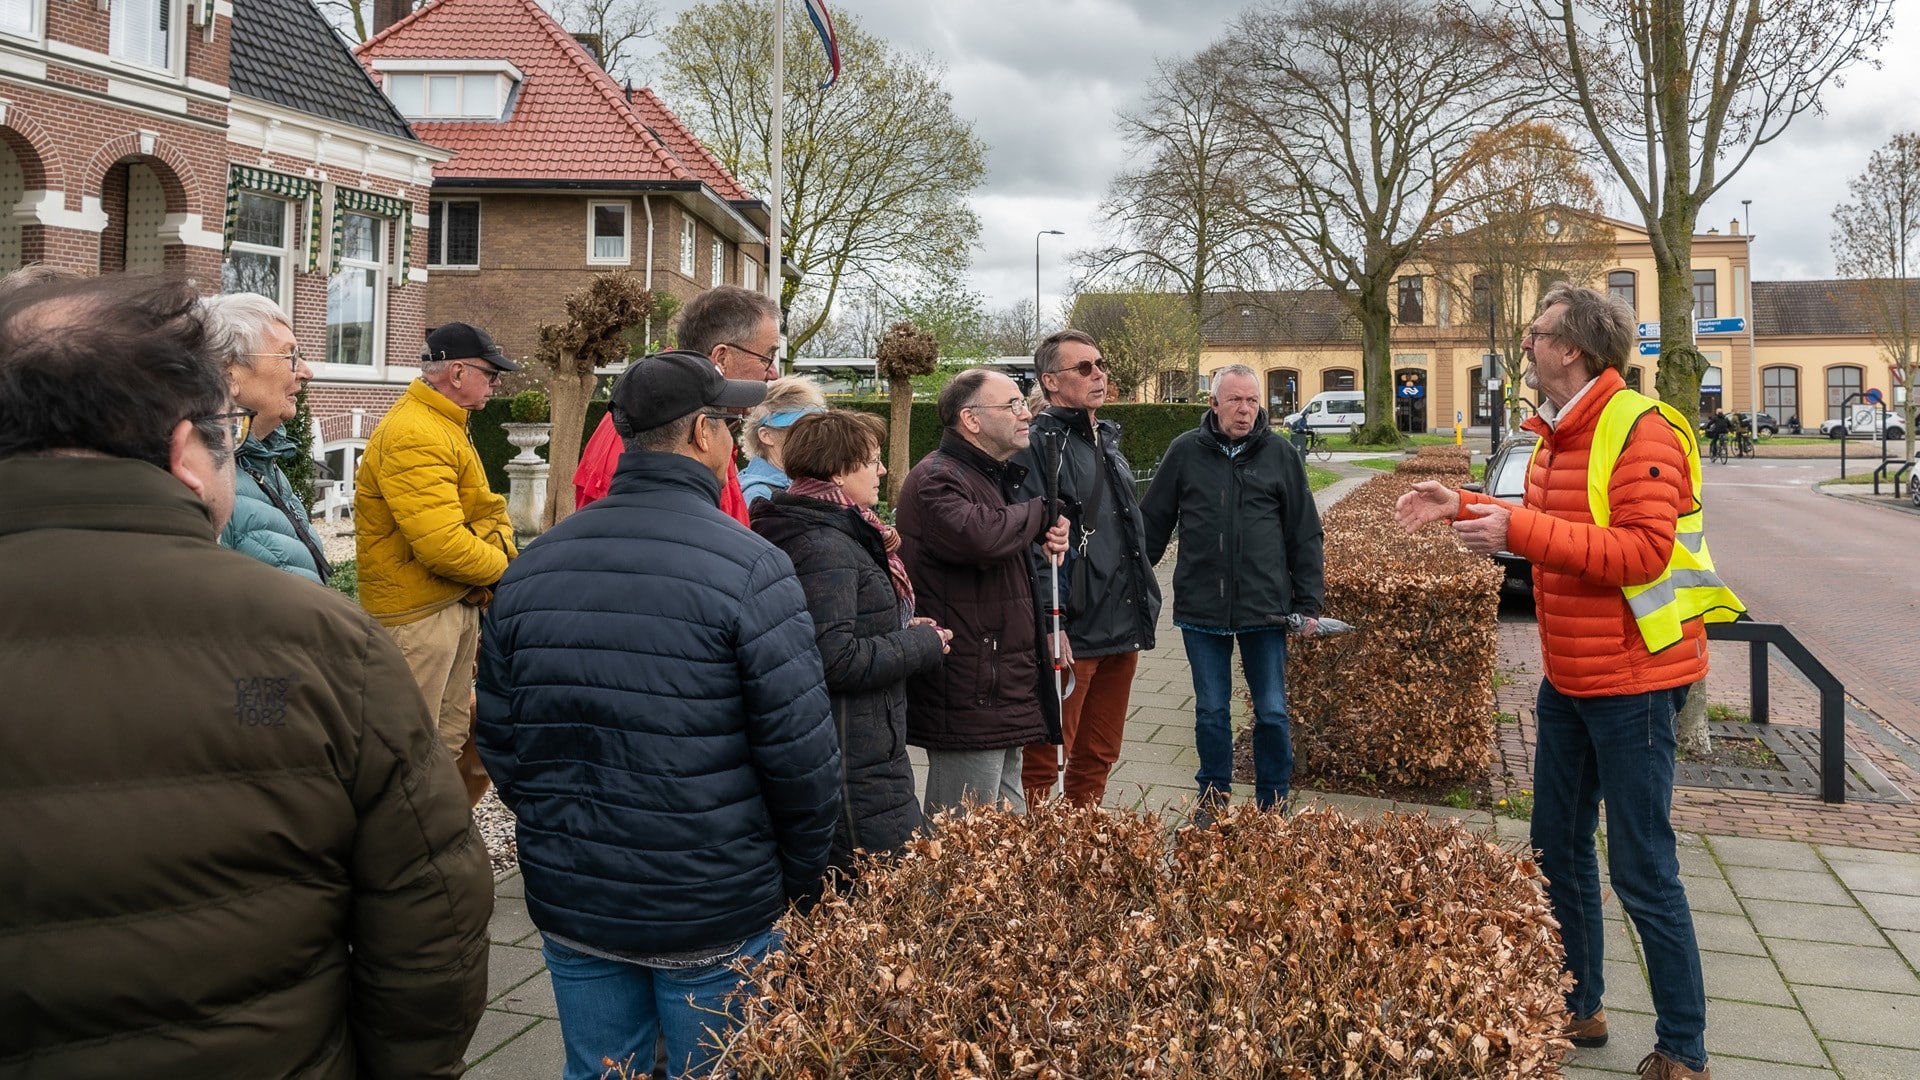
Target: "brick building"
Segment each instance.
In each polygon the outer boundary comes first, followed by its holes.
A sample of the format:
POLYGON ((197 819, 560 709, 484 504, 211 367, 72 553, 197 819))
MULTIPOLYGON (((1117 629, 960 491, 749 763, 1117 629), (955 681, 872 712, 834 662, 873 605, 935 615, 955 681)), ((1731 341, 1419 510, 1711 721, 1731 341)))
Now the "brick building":
POLYGON ((765 287, 767 206, 752 198, 649 89, 622 88, 535 0, 436 0, 376 35, 357 51, 360 59, 423 140, 455 151, 452 160, 434 166, 426 259, 431 272, 425 313, 430 324, 459 319, 487 326, 510 356, 526 357, 535 349, 538 325, 563 318, 563 300, 602 273, 621 269, 643 276, 646 286, 685 299, 717 283, 765 287))

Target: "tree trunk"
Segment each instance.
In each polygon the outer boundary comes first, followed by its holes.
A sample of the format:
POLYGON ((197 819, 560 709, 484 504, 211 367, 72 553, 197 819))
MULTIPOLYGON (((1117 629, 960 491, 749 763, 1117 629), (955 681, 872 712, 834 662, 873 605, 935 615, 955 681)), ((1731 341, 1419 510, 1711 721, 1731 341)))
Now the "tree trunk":
MULTIPOLYGON (((1656 387, 1660 399, 1684 415, 1696 429, 1699 416, 1699 389, 1707 364, 1694 342, 1694 301, 1691 263, 1692 215, 1671 209, 1659 221, 1666 241, 1667 258, 1661 259, 1656 248, 1661 351, 1656 373, 1656 387)), ((1704 683, 1694 685, 1677 719, 1677 742, 1681 753, 1702 759, 1711 752, 1711 740, 1707 722, 1704 683)))
POLYGON ((899 494, 910 467, 910 428, 912 417, 913 393, 911 379, 897 376, 890 380, 890 406, 891 410, 887 497, 890 506, 897 506, 899 494))
POLYGON ((544 514, 545 526, 550 528, 571 514, 575 505, 574 480, 582 450, 587 409, 597 379, 591 369, 583 374, 574 373, 577 366, 573 354, 563 354, 561 370, 551 373, 548 383, 552 429, 549 445, 549 466, 548 504, 544 514))
POLYGON ((1384 287, 1371 288, 1360 297, 1359 319, 1362 330, 1363 379, 1362 387, 1367 403, 1367 421, 1359 433, 1358 441, 1370 445, 1396 445, 1402 441, 1394 421, 1394 386, 1391 353, 1391 317, 1384 287))
POLYGON ((1707 717, 1707 699, 1704 680, 1691 686, 1677 719, 1677 751, 1680 756, 1700 760, 1706 758, 1711 753, 1711 742, 1707 717))

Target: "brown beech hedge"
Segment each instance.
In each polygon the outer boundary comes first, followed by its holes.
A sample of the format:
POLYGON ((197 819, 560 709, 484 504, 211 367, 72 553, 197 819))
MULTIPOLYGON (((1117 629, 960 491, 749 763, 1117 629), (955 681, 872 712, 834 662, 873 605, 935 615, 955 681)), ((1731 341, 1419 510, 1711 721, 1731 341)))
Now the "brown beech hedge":
POLYGON ((1499 567, 1489 558, 1464 550, 1445 526, 1431 526, 1409 537, 1393 519, 1394 502, 1418 480, 1433 479, 1456 486, 1470 478, 1468 452, 1462 447, 1427 447, 1388 475, 1374 477, 1325 513, 1326 613, 1358 626, 1356 633, 1319 641, 1294 639, 1288 655, 1288 690, 1298 774, 1318 781, 1355 779, 1409 786, 1453 784, 1478 778, 1490 764, 1493 741, 1493 678, 1496 667, 1499 567))
POLYGON ((1286 1078, 1530 1078, 1556 1076, 1565 1049, 1560 946, 1532 865, 1453 825, 1397 815, 1364 822, 1315 808, 1289 819, 1241 805, 1208 830, 1183 828, 1171 837, 1152 814, 1075 809, 1054 803, 1022 818, 991 810, 942 820, 891 864, 872 864, 848 891, 783 922, 787 948, 756 970, 743 1022, 729 1040, 715 1075, 786 1080, 957 1080, 1151 1077, 1172 1080, 1286 1078))

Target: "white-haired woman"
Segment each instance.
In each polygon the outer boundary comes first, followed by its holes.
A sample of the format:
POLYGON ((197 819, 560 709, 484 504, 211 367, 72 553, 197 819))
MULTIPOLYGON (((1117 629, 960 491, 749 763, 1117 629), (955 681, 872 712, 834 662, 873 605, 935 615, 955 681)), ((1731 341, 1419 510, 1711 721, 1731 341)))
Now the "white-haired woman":
POLYGON ((826 405, 823 394, 813 380, 798 376, 788 376, 769 382, 766 398, 748 417, 743 435, 745 448, 751 459, 740 475, 743 499, 748 506, 788 489, 790 481, 784 470, 782 445, 789 427, 802 416, 825 411, 826 405))
POLYGON ((311 527, 306 506, 293 491, 282 466, 301 452, 281 427, 296 415, 298 394, 314 374, 297 347, 292 327, 279 306, 263 296, 246 293, 211 297, 203 301, 210 350, 227 365, 235 406, 254 411, 248 436, 235 451, 237 468, 235 510, 219 541, 222 545, 321 585, 331 574, 322 546, 311 527))

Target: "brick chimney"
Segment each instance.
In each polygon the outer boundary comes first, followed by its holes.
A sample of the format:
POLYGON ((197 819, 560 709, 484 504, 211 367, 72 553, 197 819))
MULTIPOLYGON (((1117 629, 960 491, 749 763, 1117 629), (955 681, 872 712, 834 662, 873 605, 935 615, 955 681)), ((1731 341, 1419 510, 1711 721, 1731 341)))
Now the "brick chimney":
POLYGON ((414 6, 412 0, 374 0, 374 21, 370 30, 372 35, 377 35, 412 12, 414 6))

